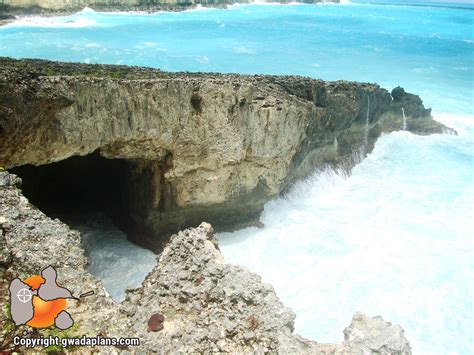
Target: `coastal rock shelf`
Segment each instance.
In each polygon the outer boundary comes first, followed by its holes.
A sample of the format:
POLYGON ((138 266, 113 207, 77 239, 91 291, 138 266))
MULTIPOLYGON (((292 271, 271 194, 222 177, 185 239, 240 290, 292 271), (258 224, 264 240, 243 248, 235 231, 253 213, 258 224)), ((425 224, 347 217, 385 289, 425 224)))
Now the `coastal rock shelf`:
POLYGON ((42 210, 48 212, 52 206, 47 204, 61 198, 74 204, 90 206, 106 198, 104 212, 114 217, 135 243, 160 251, 170 235, 208 220, 217 230, 228 230, 257 222, 264 204, 316 169, 331 165, 350 169, 356 161, 372 150, 375 140, 383 133, 404 129, 420 134, 441 133, 447 128, 434 121, 419 97, 398 88, 391 93, 375 84, 347 82, 327 82, 301 77, 254 76, 209 74, 168 73, 153 69, 133 67, 59 63, 35 60, 16 60, 1 58, 0 63, 0 165, 23 177, 26 195, 42 210), (73 197, 67 195, 68 187, 58 181, 58 176, 69 176, 73 197), (85 188, 98 193, 83 194, 85 188), (82 184, 84 189, 73 189, 82 184), (27 193, 35 190, 34 196, 27 193))
MULTIPOLYGON (((12 174, 0 171, 0 276, 4 282, 0 283, 0 305, 8 304, 8 283, 15 277, 25 278, 36 273, 49 263, 57 270, 59 282, 76 296, 86 292, 91 296, 69 302, 68 310, 77 324, 66 336, 140 337, 140 347, 120 348, 99 348, 104 352, 143 353, 154 352, 158 349, 163 352, 258 352, 356 354, 368 353, 391 354, 396 353, 411 354, 411 349, 401 327, 384 321, 381 317, 371 318, 359 313, 355 314, 349 327, 344 330, 344 341, 340 344, 322 344, 307 340, 293 334, 294 314, 280 302, 271 286, 262 282, 259 276, 241 267, 224 264, 211 226, 205 222, 195 229, 188 229, 173 236, 159 258, 158 263, 139 288, 127 291, 127 298, 120 304, 114 303, 99 281, 86 271, 87 260, 82 249, 79 234, 58 220, 52 220, 29 203, 20 192, 21 180, 12 174)), ((9 319, 3 319, 0 331, 0 351, 17 351, 12 338, 28 328, 23 326, 16 330, 9 319)), ((47 330, 39 329, 39 335, 48 336, 47 330)))

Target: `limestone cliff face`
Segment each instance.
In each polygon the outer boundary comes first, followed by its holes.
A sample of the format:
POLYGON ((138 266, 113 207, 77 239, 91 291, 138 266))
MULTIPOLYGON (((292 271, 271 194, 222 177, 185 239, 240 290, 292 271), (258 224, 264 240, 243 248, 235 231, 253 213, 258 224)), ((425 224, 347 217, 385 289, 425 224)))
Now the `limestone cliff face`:
MULTIPOLYGON (((119 11, 138 10, 149 10, 151 11, 159 9, 176 9, 192 7, 200 4, 206 6, 224 6, 228 4, 239 3, 248 3, 252 1, 248 0, 241 0, 237 1, 231 0, 3 0, 0 4, 0 11, 3 4, 4 10, 10 12, 16 12, 24 14, 35 12, 61 12, 74 11, 79 10, 87 6, 100 10, 115 10, 119 11)), ((339 2, 339 0, 297 0, 297 2, 308 3, 331 2, 339 2)), ((281 0, 275 1, 284 3, 289 1, 281 0)))
POLYGON ((153 248, 159 247, 161 237, 208 220, 219 228, 230 228, 256 219, 265 202, 279 194, 296 180, 327 164, 341 165, 350 168, 354 155, 362 155, 371 150, 376 139, 381 133, 401 129, 403 125, 402 106, 406 113, 408 130, 423 134, 439 132, 446 128, 433 120, 418 97, 398 90, 395 100, 386 90, 372 84, 322 81, 299 77, 250 76, 201 74, 172 74, 150 69, 109 66, 100 66, 0 59, 0 166, 10 168, 27 164, 42 165, 63 160, 72 156, 84 156, 95 152, 108 159, 124 159, 127 163, 128 229, 135 241, 153 248))

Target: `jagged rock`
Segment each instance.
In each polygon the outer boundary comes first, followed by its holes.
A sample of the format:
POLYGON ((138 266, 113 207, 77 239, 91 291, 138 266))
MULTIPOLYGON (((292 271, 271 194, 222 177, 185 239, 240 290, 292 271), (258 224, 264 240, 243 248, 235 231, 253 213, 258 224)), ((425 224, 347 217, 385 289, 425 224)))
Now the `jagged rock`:
POLYGON ((368 317, 361 313, 356 313, 353 317, 351 324, 344 331, 344 345, 349 353, 357 353, 370 354, 374 353, 386 355, 393 354, 411 354, 411 348, 406 338, 405 338, 403 329, 398 325, 393 325, 389 322, 385 322, 382 317, 368 317))
POLYGON ((132 291, 123 303, 123 311, 127 314, 133 314, 124 328, 116 330, 118 334, 131 327, 130 332, 140 336, 144 345, 140 350, 163 347, 186 352, 205 352, 215 348, 219 351, 228 351, 277 350, 279 343, 292 337, 294 314, 279 301, 270 285, 262 283, 260 277, 238 266, 226 265, 216 246, 217 242, 211 226, 203 222, 198 228, 186 230, 173 236, 161 255, 157 267, 146 277, 142 288, 132 291), (149 309, 159 309, 166 320, 163 330, 159 333, 148 333, 142 326, 142 317, 149 318, 149 309), (196 286, 195 280, 202 277, 202 282, 196 286), (174 346, 173 338, 178 340, 174 346))
MULTIPOLYGON (((79 234, 58 220, 52 220, 28 203, 16 186, 0 187, 0 218, 11 220, 0 236, 3 241, 2 250, 8 251, 11 255, 5 268, 0 263, 0 304, 5 305, 8 301, 7 286, 14 277, 24 278, 37 273, 49 263, 58 271, 58 282, 69 289, 76 296, 86 291, 94 291, 94 295, 79 301, 70 301, 67 309, 78 327, 73 336, 92 336, 139 337, 141 341, 140 347, 131 349, 101 347, 96 350, 104 353, 133 351, 138 353, 163 352, 272 352, 302 354, 328 353, 337 354, 363 354, 379 350, 382 354, 399 351, 409 354, 410 348, 401 328, 385 322, 379 317, 371 318, 356 314, 351 325, 345 330, 346 338, 343 344, 321 344, 293 335, 294 313, 280 302, 271 285, 263 283, 259 276, 241 267, 225 264, 211 226, 205 222, 197 228, 185 230, 173 236, 161 254, 157 265, 147 277, 140 288, 127 291, 126 300, 120 304, 113 302, 98 281, 88 273, 79 234), (157 332, 147 330, 152 317, 158 318, 151 323, 154 329, 164 328, 157 332)), ((2 330, 0 334, 0 351, 12 350, 11 334, 2 330)), ((39 330, 39 335, 46 335, 43 330, 39 330)))
POLYGON ((125 228, 133 241, 153 249, 159 249, 171 234, 206 220, 219 229, 229 229, 255 222, 265 203, 314 170, 328 164, 349 167, 354 163, 353 156, 368 153, 381 133, 402 129, 402 105, 406 106, 407 128, 421 134, 441 133, 446 127, 434 121, 418 97, 404 92, 393 102, 389 92, 374 84, 343 82, 328 82, 299 77, 253 76, 209 74, 173 74, 151 69, 120 66, 90 65, 25 60, 19 61, 3 58, 0 63, 0 164, 7 169, 26 164, 41 165, 59 161, 75 156, 96 155, 125 162, 127 171, 123 190, 115 193, 128 196, 125 228))
POLYGON ((3 171, 0 171, 0 187, 15 186, 20 186, 21 184, 21 179, 15 175, 13 175, 3 171))
POLYGON ((359 313, 355 315, 351 324, 345 331, 346 336, 343 344, 321 344, 293 335, 295 314, 281 303, 271 285, 263 283, 259 276, 239 266, 229 265, 225 263, 217 247, 212 227, 206 223, 202 223, 198 228, 185 230, 173 236, 160 257, 158 265, 147 277, 140 288, 128 292, 126 300, 121 304, 121 313, 127 316, 126 322, 114 328, 111 334, 134 334, 143 340, 138 352, 159 348, 165 351, 194 352, 216 351, 221 352, 248 352, 315 353, 323 351, 332 351, 338 354, 352 353, 360 354, 370 351, 380 351, 385 354, 398 351, 409 354, 410 348, 401 328, 385 322, 379 317, 371 318, 359 313), (166 321, 162 330, 158 333, 152 333, 143 327, 143 319, 150 318, 150 310, 159 309, 166 321), (202 283, 195 284, 198 277, 202 283))

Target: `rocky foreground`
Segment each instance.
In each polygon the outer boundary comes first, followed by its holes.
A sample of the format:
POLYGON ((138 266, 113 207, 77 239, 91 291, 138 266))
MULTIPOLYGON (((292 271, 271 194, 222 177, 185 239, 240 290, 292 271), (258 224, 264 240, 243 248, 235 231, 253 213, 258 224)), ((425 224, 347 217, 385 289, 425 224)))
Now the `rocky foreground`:
MULTIPOLYGON (((224 262, 211 226, 204 222, 197 228, 189 229, 172 236, 158 259, 158 264, 147 277, 140 288, 128 291, 126 300, 120 304, 115 303, 97 280, 86 271, 87 261, 80 243, 80 235, 58 220, 50 219, 28 202, 19 189, 21 180, 12 174, 0 171, 0 303, 2 307, 2 328, 0 332, 0 351, 25 351, 12 343, 14 335, 21 333, 26 327, 15 328, 8 316, 8 284, 14 277, 27 278, 50 264, 58 271, 58 282, 72 291, 75 296, 88 291, 95 291, 93 295, 77 301, 70 299, 67 310, 76 322, 74 329, 54 334, 60 336, 79 336, 138 337, 141 341, 140 347, 130 348, 96 348, 102 352, 192 352, 279 352, 285 354, 369 354, 410 354, 411 350, 400 326, 387 323, 380 317, 371 318, 359 313, 355 314, 350 325, 344 331, 344 341, 340 344, 322 344, 304 339, 293 333, 295 315, 280 302, 271 285, 263 283, 259 276, 239 266, 229 265, 224 262)), ((48 336, 52 332, 48 330, 42 330, 30 336, 48 336)), ((89 349, 65 349, 82 352, 89 349)))

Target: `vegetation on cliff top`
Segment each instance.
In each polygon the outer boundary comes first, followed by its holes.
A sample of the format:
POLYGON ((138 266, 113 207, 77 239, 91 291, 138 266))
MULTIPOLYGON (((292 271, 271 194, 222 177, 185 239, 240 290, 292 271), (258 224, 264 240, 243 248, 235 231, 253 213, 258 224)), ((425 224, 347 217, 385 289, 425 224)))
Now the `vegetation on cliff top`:
POLYGON ((143 67, 119 65, 93 64, 69 63, 28 59, 18 60, 4 57, 0 57, 0 68, 10 69, 12 68, 38 75, 39 76, 75 76, 100 77, 118 79, 148 79, 167 78, 169 74, 157 69, 143 67))

